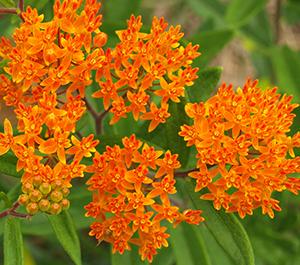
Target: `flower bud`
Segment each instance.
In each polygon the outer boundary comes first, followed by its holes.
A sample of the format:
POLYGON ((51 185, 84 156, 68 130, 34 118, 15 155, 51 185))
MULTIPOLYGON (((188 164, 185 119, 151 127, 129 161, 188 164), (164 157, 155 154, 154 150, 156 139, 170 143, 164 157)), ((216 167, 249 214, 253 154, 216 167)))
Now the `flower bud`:
POLYGON ((58 191, 59 190, 55 190, 51 192, 50 197, 53 202, 59 202, 63 199, 63 195, 62 192, 58 191))
POLYGON ((59 206, 61 205, 57 203, 53 203, 50 207, 49 209, 49 213, 54 215, 58 215, 62 210, 61 206, 59 206))
POLYGON ((37 213, 39 209, 38 206, 38 204, 34 202, 31 202, 27 204, 26 209, 29 214, 33 215, 37 213))
POLYGON ((53 182, 51 184, 52 189, 59 188, 63 185, 63 182, 60 180, 58 179, 53 182))
POLYGON ((67 197, 69 195, 70 191, 68 188, 63 188, 61 191, 64 197, 67 197))
POLYGON ((32 181, 34 186, 37 187, 39 187, 40 186, 42 182, 42 178, 40 176, 36 176, 32 179, 34 180, 32 181))
POLYGON ((67 199, 63 199, 60 203, 61 205, 63 210, 67 210, 70 206, 70 201, 67 199))
POLYGON ((18 202, 22 205, 26 205, 28 203, 29 199, 28 195, 26 194, 21 194, 18 199, 18 202))
POLYGON ((33 202, 38 202, 42 197, 42 195, 40 191, 38 190, 32 190, 29 195, 29 199, 33 202))
POLYGON ((30 193, 34 188, 32 184, 28 182, 26 184, 25 182, 22 186, 22 192, 25 193, 30 193))
POLYGON ((39 189, 43 195, 46 195, 50 193, 51 191, 51 185, 48 183, 42 183, 39 188, 39 189))
POLYGON ((46 199, 42 199, 42 201, 41 199, 38 205, 40 210, 44 212, 48 211, 50 207, 50 201, 46 199))

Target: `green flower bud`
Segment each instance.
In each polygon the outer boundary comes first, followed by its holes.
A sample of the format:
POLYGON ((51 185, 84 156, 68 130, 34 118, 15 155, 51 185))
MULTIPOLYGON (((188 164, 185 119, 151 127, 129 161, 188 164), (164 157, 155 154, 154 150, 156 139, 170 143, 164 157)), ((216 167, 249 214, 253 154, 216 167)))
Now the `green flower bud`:
POLYGON ((70 191, 68 188, 64 188, 60 191, 62 192, 64 197, 67 197, 69 195, 70 191))
POLYGON ((31 192, 34 188, 32 184, 28 182, 26 184, 25 182, 22 186, 22 191, 23 193, 27 193, 27 194, 31 192))
POLYGON ((59 190, 55 190, 51 192, 50 197, 53 202, 59 202, 63 199, 63 195, 62 192, 58 191, 59 190))
POLYGON ((54 203, 50 206, 49 211, 49 213, 53 215, 58 215, 62 210, 62 206, 61 208, 60 204, 56 203, 54 203))
POLYGON ((64 198, 60 203, 62 207, 63 210, 67 210, 70 206, 70 201, 69 200, 64 198))
POLYGON ((38 204, 34 202, 31 202, 27 204, 26 209, 29 214, 32 215, 36 214, 39 210, 38 205, 38 204))
POLYGON ((33 179, 33 184, 35 187, 39 187, 40 186, 42 182, 42 178, 39 176, 35 176, 33 179))
POLYGON ((41 199, 38 205, 40 210, 44 212, 48 211, 50 207, 50 201, 46 199, 42 199, 42 201, 41 199))
POLYGON ((29 195, 29 199, 33 202, 38 202, 42 197, 42 195, 40 191, 38 190, 35 190, 31 191, 29 195))
POLYGON ((48 183, 42 183, 39 188, 40 192, 44 195, 48 195, 51 191, 51 185, 48 183))
POLYGON ((26 205, 27 204, 29 200, 29 196, 26 194, 21 194, 18 199, 18 202, 22 205, 26 205))

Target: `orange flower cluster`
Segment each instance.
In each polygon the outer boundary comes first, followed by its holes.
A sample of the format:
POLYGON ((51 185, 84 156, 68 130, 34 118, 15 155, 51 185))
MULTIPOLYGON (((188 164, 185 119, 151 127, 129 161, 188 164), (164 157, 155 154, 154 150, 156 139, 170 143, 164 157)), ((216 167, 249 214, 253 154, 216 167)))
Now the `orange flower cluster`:
POLYGON ((21 15, 24 21, 19 28, 15 30, 13 37, 14 43, 3 37, 0 42, 0 57, 9 61, 4 69, 9 76, 9 78, 5 75, 0 75, 0 95, 2 95, 7 105, 12 106, 17 106, 20 102, 24 103, 35 104, 43 97, 45 92, 47 95, 57 93, 57 95, 66 94, 68 101, 72 101, 72 97, 78 93, 83 97, 85 88, 93 82, 90 79, 92 70, 100 70, 105 61, 105 55, 102 47, 106 42, 107 36, 97 28, 101 25, 101 15, 97 15, 100 5, 96 0, 87 0, 82 11, 81 9, 81 1, 76 1, 66 0, 62 4, 57 0, 54 6, 54 18, 49 22, 43 22, 43 15, 38 15, 37 10, 29 7, 21 15))
POLYGON ((68 194, 71 179, 83 176, 86 165, 80 164, 83 157, 89 157, 94 150, 99 140, 93 140, 93 134, 80 140, 71 135, 75 132, 76 124, 86 110, 83 99, 85 87, 91 84, 91 72, 101 68, 105 58, 104 52, 102 48, 106 41, 107 36, 98 29, 101 24, 101 17, 98 13, 101 4, 94 0, 86 0, 83 9, 81 5, 82 1, 75 1, 67 0, 62 3, 56 1, 54 7, 54 18, 49 22, 43 22, 43 15, 38 15, 37 10, 29 7, 21 15, 24 21, 18 29, 13 33, 13 42, 3 37, 0 43, 0 57, 8 61, 7 65, 4 69, 6 74, 0 75, 0 95, 8 106, 14 106, 20 135, 13 137, 12 130, 9 120, 5 120, 5 132, 0 135, 0 155, 5 154, 10 148, 18 159, 17 171, 24 170, 22 181, 24 194, 20 196, 19 202, 25 205, 28 212, 33 214, 39 211, 58 214, 61 210, 68 207, 69 203, 65 198, 68 194))
POLYGON ((96 77, 99 82, 100 88, 93 96, 97 98, 103 98, 104 108, 114 114, 110 124, 113 124, 121 118, 126 117, 127 113, 132 112, 134 119, 151 120, 149 127, 149 131, 154 130, 160 123, 164 123, 170 115, 168 111, 168 100, 179 102, 184 93, 185 86, 191 86, 197 77, 196 73, 199 68, 192 68, 191 65, 193 59, 199 56, 198 49, 198 45, 192 46, 191 42, 185 48, 178 43, 184 34, 180 32, 180 26, 172 27, 166 30, 168 25, 163 18, 159 19, 154 16, 150 33, 145 33, 139 32, 142 26, 141 17, 136 17, 132 16, 128 21, 128 29, 117 31, 120 42, 112 51, 107 53, 107 63, 103 68, 103 74, 102 79, 100 74, 96 77), (151 95, 158 97, 159 105, 150 100, 151 95))
POLYGON ((20 198, 20 203, 26 205, 26 209, 30 214, 34 214, 40 210, 51 213, 58 213, 65 207, 61 207, 60 203, 68 206, 68 202, 63 200, 63 195, 68 196, 68 191, 64 190, 72 185, 70 183, 73 178, 82 177, 86 166, 80 163, 83 157, 90 157, 92 152, 96 151, 95 147, 99 140, 95 140, 93 135, 78 140, 72 133, 75 129, 75 124, 82 115, 85 110, 81 100, 74 99, 59 107, 56 98, 56 94, 48 95, 44 93, 42 98, 38 101, 38 105, 32 106, 26 106, 21 103, 15 111, 18 121, 18 128, 19 134, 14 137, 10 122, 6 119, 4 123, 4 133, 0 133, 0 155, 7 153, 10 149, 18 159, 16 167, 17 171, 24 170, 22 177, 23 190, 24 194, 20 198), (40 206, 46 203, 47 207, 40 206), (50 200, 47 204, 44 200, 50 200), (50 187, 46 190, 44 186, 50 187))
POLYGON ((200 210, 186 210, 182 213, 179 212, 179 207, 173 205, 169 196, 176 193, 174 174, 174 170, 180 167, 180 163, 177 159, 178 155, 172 155, 168 150, 162 159, 163 151, 156 151, 153 147, 143 144, 133 135, 130 138, 126 137, 122 139, 124 149, 117 145, 113 147, 106 147, 106 151, 102 154, 96 152, 93 160, 93 164, 87 168, 87 171, 93 174, 87 183, 90 189, 93 193, 93 201, 85 207, 87 211, 86 216, 91 216, 97 220, 91 225, 90 235, 95 237, 100 242, 104 240, 113 244, 113 252, 117 251, 121 253, 130 249, 129 243, 137 245, 142 259, 148 259, 150 263, 159 248, 168 246, 167 238, 170 236, 166 232, 167 228, 161 225, 161 221, 165 220, 176 225, 183 221, 192 224, 197 224, 203 221, 200 210))
POLYGON ((252 210, 261 206, 263 214, 268 214, 272 219, 274 215, 273 209, 280 212, 279 201, 272 198, 273 192, 287 190, 297 194, 300 189, 300 179, 289 175, 300 172, 300 157, 295 157, 293 148, 300 147, 300 132, 292 136, 287 136, 295 116, 292 112, 298 105, 290 103, 293 97, 277 94, 275 88, 264 91, 257 87, 257 81, 252 82, 248 80, 242 89, 233 90, 232 86, 221 85, 217 94, 204 103, 186 104, 186 114, 195 120, 192 126, 186 125, 182 126, 180 134, 189 146, 195 145, 197 152, 197 171, 192 172, 188 175, 197 181, 195 192, 207 187, 209 192, 200 197, 204 199, 214 201, 214 207, 219 210, 222 206, 228 212, 237 212, 242 219, 247 214, 252 215, 252 210))

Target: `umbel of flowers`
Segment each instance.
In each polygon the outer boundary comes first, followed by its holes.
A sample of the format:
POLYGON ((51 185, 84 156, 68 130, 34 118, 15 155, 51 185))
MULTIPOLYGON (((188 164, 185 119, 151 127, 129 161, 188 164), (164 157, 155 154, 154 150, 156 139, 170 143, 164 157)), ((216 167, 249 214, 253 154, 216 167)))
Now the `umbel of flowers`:
POLYGON ((292 97, 278 94, 275 88, 263 91, 257 86, 257 82, 248 80, 243 88, 239 88, 235 91, 231 86, 222 85, 218 90, 217 94, 204 103, 187 104, 185 109, 188 116, 195 120, 193 125, 182 125, 180 134, 187 143, 188 147, 194 145, 197 150, 197 170, 188 174, 196 180, 195 191, 199 191, 207 187, 207 193, 201 196, 201 199, 212 200, 216 209, 224 208, 228 212, 237 212, 243 219, 246 214, 252 215, 252 210, 261 206, 263 214, 268 214, 272 219, 274 215, 273 210, 280 211, 279 201, 272 198, 274 191, 288 190, 296 194, 300 188, 300 179, 290 175, 300 172, 300 157, 295 157, 294 148, 300 148, 300 132, 292 136, 287 135, 293 122, 295 115, 291 112, 299 105, 291 103, 292 97))
MULTIPOLYGON (((96 0, 56 0, 54 6, 54 18, 44 23, 43 16, 30 7, 19 14, 22 20, 20 27, 16 29, 11 38, 2 38, 0 42, 0 57, 7 62, 4 68, 4 74, 0 74, 0 97, 8 106, 13 107, 17 121, 17 132, 13 133, 12 125, 7 118, 4 122, 4 132, 0 134, 0 156, 10 152, 17 157, 16 170, 22 172, 22 192, 12 211, 5 212, 21 217, 21 213, 14 212, 19 204, 24 205, 28 214, 33 215, 39 212, 58 214, 69 207, 68 195, 72 179, 82 177, 87 173, 91 175, 87 183, 93 199, 86 207, 86 216, 94 218, 89 234, 100 242, 104 240, 113 244, 113 252, 129 250, 133 244, 138 246, 141 257, 151 261, 159 248, 168 246, 168 234, 164 222, 170 222, 175 226, 183 221, 193 224, 202 223, 201 210, 181 210, 174 202, 173 197, 176 192, 176 174, 181 166, 178 160, 178 154, 156 150, 151 146, 138 140, 134 135, 123 138, 123 146, 106 147, 106 151, 100 154, 96 149, 99 142, 93 134, 84 137, 76 129, 76 125, 86 111, 90 111, 96 123, 96 134, 102 133, 102 118, 111 112, 110 125, 132 113, 134 120, 149 120, 149 133, 169 117, 168 107, 169 101, 178 102, 184 96, 186 87, 193 85, 198 69, 191 66, 193 59, 200 55, 197 45, 188 44, 185 48, 179 43, 183 35, 179 26, 169 27, 163 18, 154 18, 149 33, 141 32, 141 17, 130 16, 127 29, 116 31, 120 42, 113 48, 105 48, 108 36, 100 30, 102 17, 99 13, 100 5, 96 0), (97 88, 92 97, 100 98, 99 104, 103 104, 104 111, 100 114, 93 109, 86 96, 86 88, 92 85, 97 88), (83 163, 88 158, 92 158, 92 166, 83 163)), ((194 120, 194 125, 182 125, 180 134, 187 142, 187 146, 196 146, 198 162, 188 175, 197 181, 195 191, 205 190, 202 199, 212 200, 217 210, 223 208, 228 212, 237 212, 242 218, 260 206, 263 212, 273 218, 273 210, 280 210, 279 202, 271 197, 275 191, 288 190, 296 194, 300 188, 300 180, 290 174, 300 172, 300 157, 295 157, 294 148, 300 148, 300 134, 288 135, 295 115, 291 112, 298 106, 291 103, 291 97, 278 95, 275 89, 260 90, 256 82, 248 81, 243 88, 235 90, 230 86, 222 85, 216 95, 205 102, 186 105, 186 114, 194 120)))
POLYGON ((181 213, 178 207, 173 205, 170 195, 176 193, 174 174, 174 170, 180 168, 181 165, 177 159, 178 155, 172 155, 168 150, 163 156, 163 151, 157 151, 151 146, 144 144, 133 135, 129 138, 123 138, 123 148, 117 145, 113 147, 108 146, 103 154, 95 153, 93 161, 93 165, 88 167, 87 171, 93 174, 87 183, 90 189, 93 193, 93 201, 85 207, 87 211, 86 216, 91 216, 97 220, 91 225, 90 235, 95 236, 98 241, 104 240, 113 244, 113 252, 119 251, 122 255, 124 251, 130 249, 129 243, 135 244, 139 246, 139 252, 143 260, 148 259, 151 263, 153 256, 157 253, 156 249, 169 246, 167 240, 169 234, 165 233, 167 228, 160 223, 165 220, 176 225, 184 221, 191 224, 197 224, 204 220, 200 215, 202 211, 188 209, 181 213))

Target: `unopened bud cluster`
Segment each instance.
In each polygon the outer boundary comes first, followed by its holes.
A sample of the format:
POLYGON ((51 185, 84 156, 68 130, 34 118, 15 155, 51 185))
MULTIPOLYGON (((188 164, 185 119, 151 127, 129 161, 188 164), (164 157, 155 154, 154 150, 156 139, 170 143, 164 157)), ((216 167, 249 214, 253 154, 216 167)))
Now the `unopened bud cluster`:
POLYGON ((25 206, 26 210, 29 214, 33 215, 39 212, 44 212, 49 214, 56 215, 60 213, 61 211, 69 208, 70 204, 69 200, 66 198, 70 192, 69 189, 63 186, 61 181, 57 180, 51 183, 42 182, 41 178, 35 178, 32 183, 28 182, 23 184, 22 189, 23 194, 19 195, 19 203, 25 206))

